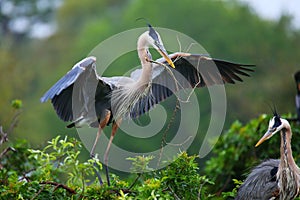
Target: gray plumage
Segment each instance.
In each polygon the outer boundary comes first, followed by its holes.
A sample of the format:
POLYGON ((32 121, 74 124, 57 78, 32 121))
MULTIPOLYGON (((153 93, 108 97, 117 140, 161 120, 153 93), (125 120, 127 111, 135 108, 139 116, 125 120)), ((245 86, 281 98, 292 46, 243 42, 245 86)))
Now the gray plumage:
POLYGON ((260 164, 253 169, 244 182, 240 187, 238 191, 238 193, 235 199, 238 200, 268 200, 272 198, 275 194, 279 192, 278 183, 277 185, 276 177, 276 173, 277 173, 280 160, 278 159, 270 159, 260 164))

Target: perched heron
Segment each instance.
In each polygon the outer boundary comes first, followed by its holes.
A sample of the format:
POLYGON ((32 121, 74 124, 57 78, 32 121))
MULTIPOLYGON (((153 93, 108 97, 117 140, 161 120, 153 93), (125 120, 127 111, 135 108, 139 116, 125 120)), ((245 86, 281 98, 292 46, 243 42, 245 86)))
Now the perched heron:
POLYGON ((256 147, 258 146, 266 140, 270 138, 278 132, 281 132, 281 141, 280 152, 281 154, 280 159, 271 159, 266 161, 255 167, 239 189, 236 199, 246 200, 261 199, 275 199, 286 200, 295 199, 299 193, 300 179, 300 171, 294 160, 292 155, 291 142, 292 133, 290 125, 288 121, 282 118, 275 112, 274 117, 270 120, 268 129, 261 139, 257 142, 256 147))
POLYGON ((79 62, 63 77, 48 90, 40 100, 44 102, 50 99, 58 116, 64 121, 71 121, 72 123, 66 127, 80 127, 84 124, 88 124, 92 127, 99 127, 94 144, 90 152, 94 157, 94 151, 102 129, 107 125, 112 124, 112 132, 104 156, 104 160, 106 168, 106 174, 109 185, 108 166, 108 153, 113 139, 123 117, 135 118, 147 112, 157 104, 169 97, 180 89, 187 88, 203 87, 217 84, 232 83, 243 80, 239 76, 249 76, 248 72, 252 72, 251 65, 240 64, 211 58, 204 55, 185 53, 176 53, 169 55, 165 49, 160 36, 151 25, 148 25, 149 30, 140 35, 137 44, 137 49, 142 68, 136 70, 131 73, 130 77, 119 76, 111 77, 102 77, 97 74, 96 69, 96 57, 91 57, 85 58, 79 62), (160 53, 163 58, 153 61, 148 47, 152 47, 160 53))

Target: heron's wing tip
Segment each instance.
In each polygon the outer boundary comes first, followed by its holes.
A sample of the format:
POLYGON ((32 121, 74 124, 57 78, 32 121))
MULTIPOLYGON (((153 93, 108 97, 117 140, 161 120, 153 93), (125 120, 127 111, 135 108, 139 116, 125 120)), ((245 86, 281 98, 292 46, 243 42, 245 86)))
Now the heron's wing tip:
POLYGON ((47 102, 49 98, 44 95, 44 97, 43 95, 40 99, 40 102, 43 103, 47 102))

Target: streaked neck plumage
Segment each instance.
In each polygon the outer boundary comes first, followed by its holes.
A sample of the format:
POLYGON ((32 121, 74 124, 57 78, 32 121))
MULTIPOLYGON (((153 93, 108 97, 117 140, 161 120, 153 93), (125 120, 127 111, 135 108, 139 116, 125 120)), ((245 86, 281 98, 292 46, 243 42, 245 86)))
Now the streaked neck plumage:
POLYGON ((277 174, 278 186, 279 184, 280 192, 280 199, 292 199, 296 197, 299 192, 299 176, 300 171, 293 158, 291 145, 291 141, 292 133, 291 128, 288 122, 286 121, 281 122, 284 123, 284 127, 281 131, 281 155, 279 167, 277 174))

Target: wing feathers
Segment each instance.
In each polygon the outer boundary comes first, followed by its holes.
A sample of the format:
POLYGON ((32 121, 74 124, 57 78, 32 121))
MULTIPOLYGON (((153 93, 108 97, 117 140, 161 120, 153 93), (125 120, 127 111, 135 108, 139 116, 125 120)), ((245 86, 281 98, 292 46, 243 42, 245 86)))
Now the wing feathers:
MULTIPOLYGON (((136 117, 148 111, 157 104, 164 100, 180 89, 209 86, 217 84, 231 83, 233 84, 237 81, 243 81, 240 76, 249 76, 248 72, 253 72, 252 65, 247 65, 235 63, 217 59, 210 58, 204 55, 176 53, 170 56, 174 62, 176 68, 165 69, 165 66, 153 64, 152 83, 149 94, 140 99, 134 106, 130 113, 130 117, 136 117)), ((108 95, 113 89, 117 87, 115 84, 121 77, 102 78, 97 75, 95 67, 96 57, 88 57, 76 64, 70 71, 48 90, 40 100, 44 102, 50 99, 58 115, 62 120, 67 121, 76 120, 78 116, 73 116, 72 105, 73 86, 78 83, 80 91, 75 90, 80 103, 79 107, 86 112, 96 107, 97 115, 105 109, 110 109, 110 105, 108 95), (91 90, 96 83, 96 92, 91 90)), ((139 69, 132 72, 131 78, 136 81, 143 71, 139 69)), ((167 65, 169 64, 162 58, 157 61, 167 65)))
MULTIPOLYGON (((109 106, 109 100, 105 98, 111 90, 110 84, 101 79, 97 74, 95 69, 96 59, 95 57, 88 57, 75 64, 73 68, 64 76, 51 87, 43 96, 40 100, 41 102, 45 102, 50 99, 57 114, 63 121, 73 121, 81 117, 87 118, 87 122, 91 116, 90 112, 95 112, 96 108, 97 115, 102 112, 102 110, 109 106), (76 112, 73 111, 72 103, 76 103, 76 112), (73 102, 73 97, 76 97, 76 102, 73 102), (101 105, 100 105, 94 101, 100 101, 101 105), (76 89, 74 89, 74 85, 76 85, 76 89), (100 98, 99 95, 103 95, 100 98)), ((91 121, 90 123, 95 122, 91 121)))
MULTIPOLYGON (((253 72, 252 65, 235 63, 218 59, 210 58, 204 55, 176 53, 170 56, 174 62, 176 69, 170 68, 172 75, 169 70, 164 69, 169 64, 163 59, 158 59, 157 62, 162 62, 165 66, 154 64, 152 76, 152 84, 151 91, 148 96, 142 99, 138 102, 139 106, 137 106, 132 110, 131 115, 136 117, 150 110, 154 105, 159 103, 181 89, 188 88, 211 86, 217 84, 229 83, 233 84, 237 81, 241 82, 244 80, 239 76, 249 76, 248 72, 253 72), (152 98, 147 98, 150 94, 154 99, 153 103, 146 103, 152 98), (141 111, 136 109, 143 106, 146 108, 141 111)), ((142 70, 139 69, 132 72, 132 77, 141 76, 142 70)))

